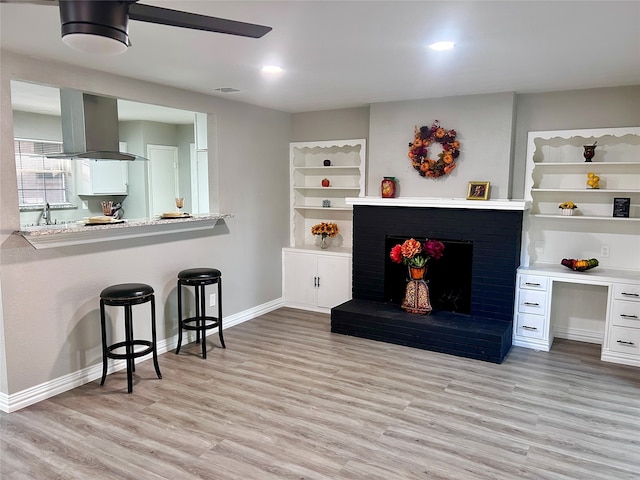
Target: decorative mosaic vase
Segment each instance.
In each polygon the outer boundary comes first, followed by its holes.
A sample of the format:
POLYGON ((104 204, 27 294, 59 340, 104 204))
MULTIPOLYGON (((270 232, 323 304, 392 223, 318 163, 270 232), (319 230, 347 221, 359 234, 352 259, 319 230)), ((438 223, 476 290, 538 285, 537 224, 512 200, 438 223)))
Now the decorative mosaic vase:
POLYGON ((432 312, 432 307, 430 303, 428 286, 424 279, 424 275, 426 271, 426 266, 418 268, 409 267, 409 273, 410 279, 406 287, 405 296, 401 305, 404 310, 410 313, 419 314, 428 314, 432 312))

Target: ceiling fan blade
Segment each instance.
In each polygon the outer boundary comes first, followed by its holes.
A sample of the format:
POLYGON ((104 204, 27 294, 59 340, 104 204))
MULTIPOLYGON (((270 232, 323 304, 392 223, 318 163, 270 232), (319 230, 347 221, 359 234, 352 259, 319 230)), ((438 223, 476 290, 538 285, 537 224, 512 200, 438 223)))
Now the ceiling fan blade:
POLYGON ((137 3, 132 3, 129 7, 129 19, 172 26, 241 36, 255 38, 260 38, 273 29, 271 27, 208 16, 181 11, 146 5, 137 3))

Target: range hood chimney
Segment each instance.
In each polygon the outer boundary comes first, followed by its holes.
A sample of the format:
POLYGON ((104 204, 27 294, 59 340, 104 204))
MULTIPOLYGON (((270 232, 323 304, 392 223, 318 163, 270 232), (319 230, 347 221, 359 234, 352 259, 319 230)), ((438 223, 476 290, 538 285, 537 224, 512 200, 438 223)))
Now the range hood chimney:
POLYGON ((63 153, 47 156, 51 158, 78 158, 100 160, 148 160, 140 156, 119 151, 119 138, 117 100, 113 98, 102 97, 70 89, 60 89, 61 116, 63 143, 63 153))

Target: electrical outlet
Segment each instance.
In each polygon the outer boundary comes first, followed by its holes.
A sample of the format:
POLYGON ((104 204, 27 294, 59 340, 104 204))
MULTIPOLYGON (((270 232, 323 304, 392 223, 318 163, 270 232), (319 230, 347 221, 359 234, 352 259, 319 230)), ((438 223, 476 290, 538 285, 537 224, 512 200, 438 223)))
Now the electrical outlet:
POLYGON ((216 305, 216 299, 217 301, 216 294, 217 293, 214 293, 210 294, 210 300, 209 305, 212 307, 216 305))
POLYGON ((608 245, 602 245, 601 248, 601 254, 600 252, 601 257, 605 258, 609 257, 610 250, 608 245))

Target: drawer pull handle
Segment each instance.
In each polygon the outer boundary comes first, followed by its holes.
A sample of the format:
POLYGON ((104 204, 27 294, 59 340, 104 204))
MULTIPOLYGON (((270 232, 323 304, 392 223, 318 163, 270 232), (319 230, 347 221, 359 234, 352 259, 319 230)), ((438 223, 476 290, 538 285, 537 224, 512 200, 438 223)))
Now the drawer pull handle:
POLYGON ((529 306, 539 306, 539 304, 537 303, 528 302, 524 302, 524 305, 529 306))
POLYGON ((636 293, 633 293, 621 292, 621 295, 625 296, 640 297, 640 294, 636 293))
POLYGON ((530 330, 534 331, 537 330, 537 327, 532 327, 524 325, 521 327, 526 330, 530 330))
POLYGON ((638 319, 638 316, 636 315, 630 315, 624 314, 620 314, 621 317, 625 318, 638 319))
POLYGON ((627 345, 633 346, 634 344, 635 346, 634 342, 627 341, 617 340, 617 343, 627 345))
POLYGON ((538 283, 526 282, 525 282, 525 285, 530 286, 540 287, 542 285, 538 283))

